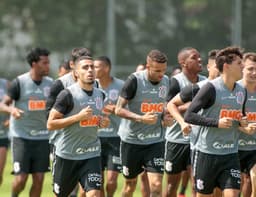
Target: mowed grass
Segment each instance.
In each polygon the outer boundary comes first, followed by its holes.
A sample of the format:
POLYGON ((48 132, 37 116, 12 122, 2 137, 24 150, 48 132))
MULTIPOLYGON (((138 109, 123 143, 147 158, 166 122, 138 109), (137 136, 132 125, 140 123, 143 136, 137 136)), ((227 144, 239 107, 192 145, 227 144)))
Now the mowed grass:
MULTIPOLYGON (((14 177, 15 176, 11 175, 12 168, 11 157, 10 151, 9 150, 8 155, 7 162, 5 168, 3 178, 3 182, 1 186, 0 187, 0 197, 7 197, 11 196, 11 187, 12 181, 14 177)), ((40 196, 45 197, 49 197, 54 196, 54 195, 52 191, 52 177, 50 172, 46 174, 43 189, 42 195, 40 196)), ((120 174, 118 180, 118 186, 117 190, 115 194, 116 197, 120 197, 123 185, 124 179, 122 175, 123 174, 120 174)), ((29 197, 29 189, 31 185, 31 176, 30 176, 25 188, 25 190, 18 196, 21 197, 29 197)), ((136 190, 134 194, 134 197, 139 197, 141 196, 140 187, 140 183, 138 182, 136 190)), ((191 191, 189 186, 186 192, 186 196, 190 197, 189 196, 191 191)), ((165 182, 163 185, 165 186, 165 182)), ((164 179, 165 181, 165 176, 164 179)))

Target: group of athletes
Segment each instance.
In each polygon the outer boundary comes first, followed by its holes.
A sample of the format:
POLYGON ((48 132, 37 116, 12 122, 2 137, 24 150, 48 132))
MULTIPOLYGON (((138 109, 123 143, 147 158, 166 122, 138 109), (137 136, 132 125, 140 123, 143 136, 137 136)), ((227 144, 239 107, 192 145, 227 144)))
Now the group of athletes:
POLYGON ((77 188, 80 188, 79 197, 112 197, 116 191, 118 176, 121 172, 124 178, 122 192, 123 197, 133 196, 139 175, 141 179, 141 197, 176 197, 182 175, 186 172, 191 179, 192 196, 205 197, 212 196, 237 197, 241 194, 245 197, 256 197, 256 53, 250 52, 244 53, 240 48, 231 46, 223 49, 210 51, 207 64, 208 78, 199 74, 202 70, 202 60, 199 52, 195 48, 187 47, 180 50, 177 57, 181 69, 170 77, 166 75, 168 60, 166 54, 158 50, 151 50, 147 55, 145 64, 139 66, 135 72, 129 75, 125 81, 111 76, 111 60, 105 56, 93 58, 92 53, 86 48, 73 48, 69 61, 63 63, 60 67, 59 78, 54 80, 48 76, 50 67, 49 50, 42 48, 34 48, 26 55, 30 67, 29 71, 16 77, 10 83, 4 79, 0 79, 0 109, 1 113, 0 138, 0 184, 6 159, 9 136, 11 144, 14 180, 11 189, 11 197, 17 197, 25 187, 29 174, 32 174, 32 184, 29 191, 31 197, 41 196, 45 172, 50 171, 50 151, 52 156, 53 193, 58 197, 77 196, 77 188), (165 172, 167 184, 163 186, 163 176, 165 172))

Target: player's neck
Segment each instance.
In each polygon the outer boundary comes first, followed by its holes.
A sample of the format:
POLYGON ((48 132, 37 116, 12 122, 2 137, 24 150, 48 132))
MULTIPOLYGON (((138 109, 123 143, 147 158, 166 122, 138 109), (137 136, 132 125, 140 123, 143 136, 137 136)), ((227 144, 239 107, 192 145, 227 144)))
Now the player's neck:
POLYGON ((111 83, 112 83, 113 79, 111 76, 106 76, 108 77, 99 78, 98 81, 101 87, 104 89, 108 88, 111 83))
POLYGON ((244 79, 242 79, 242 82, 244 86, 247 90, 247 91, 251 93, 255 93, 256 91, 256 83, 255 82, 251 82, 247 81, 244 79))
POLYGON ((230 76, 226 75, 227 74, 222 74, 221 76, 226 87, 231 91, 233 91, 236 80, 230 76))

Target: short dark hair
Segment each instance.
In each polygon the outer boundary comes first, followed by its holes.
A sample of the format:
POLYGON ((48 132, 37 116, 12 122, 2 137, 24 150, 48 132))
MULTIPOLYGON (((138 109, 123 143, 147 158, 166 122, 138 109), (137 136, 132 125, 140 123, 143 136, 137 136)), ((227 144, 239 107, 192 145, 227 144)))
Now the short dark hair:
POLYGON ((221 73, 222 71, 223 73, 223 67, 224 63, 230 64, 235 60, 237 56, 241 58, 241 60, 243 56, 242 53, 242 49, 238 47, 229 46, 231 47, 227 47, 219 51, 216 56, 216 63, 217 67, 221 73))
POLYGON ((92 54, 90 50, 86 48, 82 47, 80 47, 72 49, 71 54, 70 60, 74 62, 76 62, 79 57, 84 56, 88 56, 92 57, 92 54))
POLYGON ((40 60, 40 56, 49 56, 50 52, 47 49, 43 48, 35 47, 37 48, 32 48, 27 55, 26 59, 30 66, 32 66, 33 61, 34 62, 38 62, 40 60))
POLYGON ((148 64, 148 59, 150 59, 152 61, 159 63, 166 63, 168 60, 167 56, 162 52, 156 49, 155 49, 153 50, 152 50, 148 53, 147 58, 147 62, 148 64))
POLYGON ((216 56, 219 51, 218 49, 213 49, 212 51, 211 49, 208 53, 208 59, 210 59, 215 60, 216 58, 216 56))
POLYGON ((90 56, 81 56, 79 57, 78 57, 74 63, 75 64, 76 64, 80 61, 85 59, 89 60, 93 60, 94 59, 90 56))
POLYGON ((107 66, 111 67, 111 62, 110 58, 109 58, 106 56, 100 56, 94 59, 95 60, 96 60, 104 62, 107 66))
POLYGON ((244 53, 243 56, 243 61, 246 61, 248 59, 254 62, 256 62, 256 53, 252 52, 246 52, 248 53, 244 53))
POLYGON ((177 58, 178 63, 181 64, 181 60, 187 59, 188 55, 189 50, 190 51, 197 50, 195 48, 191 47, 186 47, 182 48, 178 53, 177 58))
POLYGON ((59 69, 63 67, 65 70, 71 70, 71 68, 69 64, 69 61, 64 61, 59 65, 59 69))

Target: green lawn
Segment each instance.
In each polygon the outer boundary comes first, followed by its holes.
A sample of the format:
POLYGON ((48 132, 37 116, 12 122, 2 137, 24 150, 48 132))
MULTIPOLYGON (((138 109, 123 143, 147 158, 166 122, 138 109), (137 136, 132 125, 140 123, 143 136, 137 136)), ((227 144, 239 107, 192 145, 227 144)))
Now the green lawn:
MULTIPOLYGON (((8 158, 4 173, 3 179, 3 183, 0 187, 0 196, 2 197, 6 197, 10 196, 11 186, 13 175, 10 174, 12 169, 11 162, 11 157, 10 152, 9 150, 8 158)), ((51 185, 52 181, 51 173, 47 173, 45 178, 43 190, 42 197, 48 197, 53 196, 52 187, 51 185)), ((115 194, 116 197, 120 197, 121 195, 121 191, 123 183, 123 179, 122 175, 120 175, 118 181, 118 188, 115 194)), ((31 184, 31 178, 29 178, 25 190, 18 196, 21 197, 28 197, 29 195, 29 188, 31 184)), ((134 194, 134 197, 139 197, 141 196, 139 188, 139 184, 138 183, 137 188, 134 194)), ((187 191, 187 193, 191 192, 189 191, 187 191)), ((186 195, 189 196, 188 194, 186 195)))

